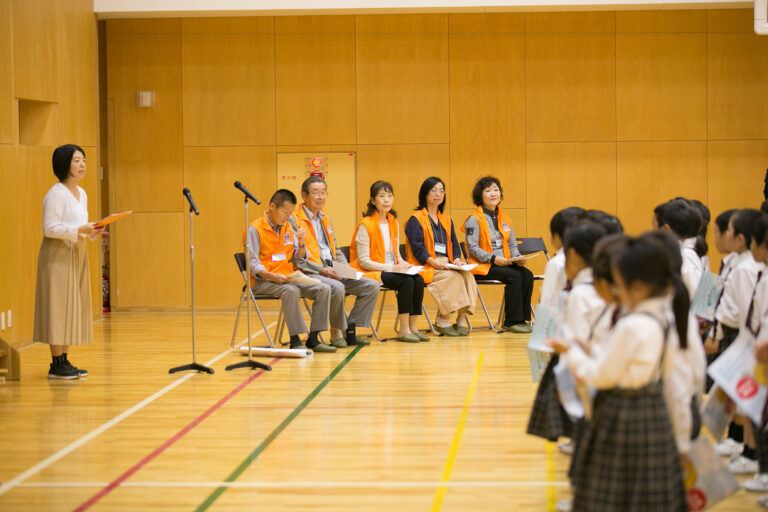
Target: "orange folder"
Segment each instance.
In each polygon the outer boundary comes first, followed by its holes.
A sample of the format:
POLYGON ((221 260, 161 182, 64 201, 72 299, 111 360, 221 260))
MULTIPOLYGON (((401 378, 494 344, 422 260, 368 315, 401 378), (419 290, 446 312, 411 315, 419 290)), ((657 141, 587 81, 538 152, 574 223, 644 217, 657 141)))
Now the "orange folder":
POLYGON ((130 211, 112 214, 100 220, 95 223, 95 227, 99 228, 107 225, 119 219, 132 213, 134 213, 130 211))

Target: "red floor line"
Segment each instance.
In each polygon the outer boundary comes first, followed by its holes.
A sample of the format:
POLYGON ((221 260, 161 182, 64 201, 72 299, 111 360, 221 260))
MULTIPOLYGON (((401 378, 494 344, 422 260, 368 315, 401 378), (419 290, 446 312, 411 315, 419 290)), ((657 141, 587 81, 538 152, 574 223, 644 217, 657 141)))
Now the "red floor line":
MULTIPOLYGON (((347 411, 352 412, 356 410, 366 411, 373 410, 384 410, 382 411, 395 410, 411 411, 418 412, 424 410, 445 410, 462 409, 464 405, 446 405, 442 406, 346 406, 312 407, 312 411, 347 411)), ((226 409, 233 411, 258 410, 263 411, 284 410, 293 409, 289 406, 233 406, 226 409)), ((503 405, 473 406, 470 409, 477 410, 522 409, 530 409, 530 405, 521 406, 503 405)))
MULTIPOLYGON (((80 512, 88 509, 120 485, 138 471, 162 453, 180 439, 247 386, 265 372, 260 370, 250 376, 244 381, 237 386, 207 410, 141 460, 86 501, 77 507, 73 512, 80 512)), ((268 364, 272 366, 281 360, 277 357, 268 364)))

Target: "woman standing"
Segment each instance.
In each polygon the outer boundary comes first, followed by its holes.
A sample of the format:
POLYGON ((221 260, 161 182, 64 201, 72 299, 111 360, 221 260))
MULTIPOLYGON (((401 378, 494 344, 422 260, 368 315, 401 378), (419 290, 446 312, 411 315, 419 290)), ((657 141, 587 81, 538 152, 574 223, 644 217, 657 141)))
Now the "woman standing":
POLYGON ((473 189, 472 198, 477 210, 467 218, 462 228, 466 235, 468 262, 479 264, 472 272, 477 280, 496 280, 504 283, 504 319, 503 330, 518 333, 529 333, 533 330, 527 322, 531 320, 531 300, 534 278, 532 272, 525 267, 526 260, 511 261, 511 259, 520 256, 511 221, 500 206, 503 196, 503 191, 498 178, 487 176, 478 180, 473 189))
POLYGON ((73 366, 68 360, 67 352, 70 346, 92 343, 92 324, 91 295, 86 238, 95 239, 103 233, 104 228, 97 228, 95 223, 88 223, 87 194, 77 184, 84 178, 86 170, 85 155, 83 149, 76 145, 66 144, 55 149, 52 158, 53 172, 59 180, 47 193, 43 202, 43 229, 44 237, 39 251, 33 340, 49 344, 52 357, 48 379, 74 379, 87 375, 87 371, 73 366))
POLYGON ((422 183, 419 193, 419 204, 407 222, 405 229, 407 241, 406 248, 406 258, 412 265, 425 265, 421 274, 428 289, 438 306, 438 314, 435 327, 438 332, 447 336, 466 336, 469 332, 467 314, 473 314, 476 300, 476 284, 470 272, 449 269, 448 263, 461 264, 460 249, 451 219, 443 213, 445 202, 445 185, 439 177, 429 177, 422 183), (452 327, 449 314, 457 311, 457 322, 452 327))
POLYGON ((421 314, 424 289, 424 279, 419 275, 409 275, 405 273, 412 265, 402 260, 399 254, 399 224, 396 219, 396 213, 392 208, 394 199, 392 185, 384 181, 377 181, 370 187, 370 197, 364 217, 357 225, 350 248, 350 265, 360 271, 365 272, 365 277, 378 280, 386 287, 396 291, 397 296, 399 323, 398 341, 409 342, 429 341, 429 337, 419 332, 416 323, 421 314))

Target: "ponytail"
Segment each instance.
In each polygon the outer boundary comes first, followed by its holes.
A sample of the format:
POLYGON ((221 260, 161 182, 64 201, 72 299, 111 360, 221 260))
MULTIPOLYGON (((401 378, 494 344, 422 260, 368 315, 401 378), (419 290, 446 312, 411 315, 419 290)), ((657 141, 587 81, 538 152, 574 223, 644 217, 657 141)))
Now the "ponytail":
POLYGON ((679 339, 679 345, 681 349, 687 349, 688 326, 690 303, 689 293, 688 290, 679 274, 674 274, 673 279, 674 295, 672 303, 672 308, 674 315, 676 328, 679 339))

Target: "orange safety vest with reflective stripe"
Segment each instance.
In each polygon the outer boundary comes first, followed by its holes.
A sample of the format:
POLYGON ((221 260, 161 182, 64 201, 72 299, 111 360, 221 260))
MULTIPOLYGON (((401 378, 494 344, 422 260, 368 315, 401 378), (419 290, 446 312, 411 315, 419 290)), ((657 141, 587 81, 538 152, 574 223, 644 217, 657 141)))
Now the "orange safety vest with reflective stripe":
MULTIPOLYGON (((425 248, 432 258, 436 258, 434 236, 426 207, 413 213, 411 217, 416 219, 420 223, 423 233, 425 248)), ((447 240, 446 247, 449 259, 451 263, 454 261, 451 238, 451 218, 438 211, 438 220, 443 227, 447 235, 447 240)), ((420 274, 426 284, 432 283, 434 275, 434 268, 430 265, 424 263, 424 269, 420 274)), ((411 248, 410 241, 406 242, 406 260, 413 265, 423 265, 416 258, 411 248)))
MULTIPOLYGON (((479 239, 478 244, 481 249, 491 254, 493 253, 491 240, 490 229, 482 206, 479 206, 477 210, 468 216, 461 228, 461 232, 466 232, 466 221, 473 216, 477 219, 479 226, 479 239)), ((510 252, 508 246, 508 242, 511 230, 511 222, 508 216, 504 213, 502 208, 498 206, 498 218, 499 230, 502 236, 502 245, 505 258, 510 258, 510 252)), ((467 246, 467 259, 470 264, 475 263, 479 265, 470 271, 472 274, 481 275, 487 275, 491 266, 490 262, 482 263, 473 258, 467 246)))
MULTIPOLYGON (((320 251, 319 244, 313 226, 302 205, 297 210, 294 216, 297 220, 297 224, 299 228, 303 227, 307 234, 305 240, 307 255, 307 259, 316 263, 323 265, 323 262, 320 256, 320 251)), ((330 221, 327 215, 323 214, 321 222, 325 231, 333 259, 335 260, 337 250, 335 244, 335 239, 330 221)))
MULTIPOLYGON (((259 253, 258 257, 261 263, 270 272, 288 275, 295 271, 292 260, 294 249, 294 235, 293 230, 290 224, 286 221, 280 228, 280 233, 275 232, 266 216, 266 211, 262 216, 252 222, 248 227, 253 227, 257 230, 260 242, 259 253)), ((243 244, 245 248, 247 232, 243 233, 243 244)), ((255 281, 251 275, 251 286, 255 285, 255 281)))
MULTIPOLYGON (((385 247, 384 240, 379 227, 380 218, 377 210, 372 215, 364 217, 355 228, 350 246, 350 265, 359 271, 364 272, 364 277, 381 281, 381 271, 366 271, 359 265, 357 246, 355 241, 358 230, 362 227, 367 230, 370 241, 370 246, 369 255, 371 260, 380 263, 385 263, 385 247)), ((397 221, 392 214, 387 213, 388 226, 396 263, 400 263, 399 250, 399 227, 397 221)))

